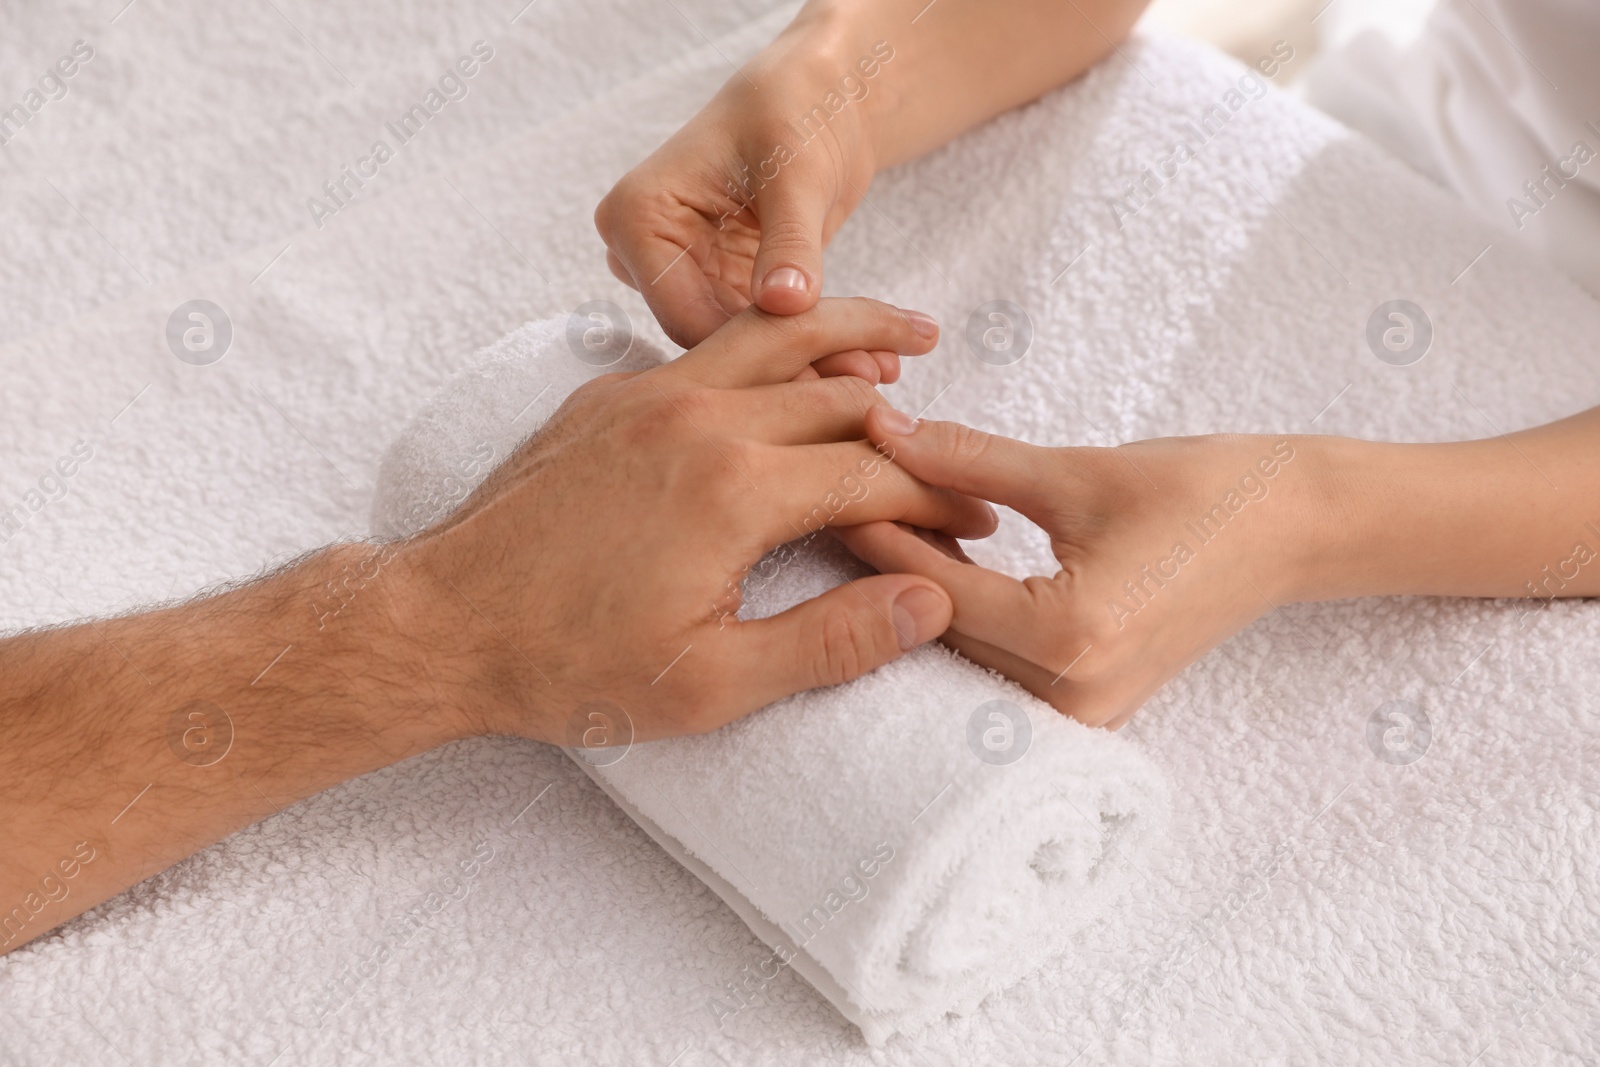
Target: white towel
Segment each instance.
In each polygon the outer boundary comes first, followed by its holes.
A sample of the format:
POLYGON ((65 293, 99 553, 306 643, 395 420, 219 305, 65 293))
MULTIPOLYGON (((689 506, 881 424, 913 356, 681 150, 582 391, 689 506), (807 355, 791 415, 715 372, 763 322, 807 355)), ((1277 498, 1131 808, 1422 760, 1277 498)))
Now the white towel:
MULTIPOLYGON (((1600 944, 1600 835, 1591 834, 1597 793, 1600 606, 1399 597, 1274 611, 1179 675, 1125 728, 1173 781, 1172 845, 1129 899, 1077 933, 1072 951, 966 1017, 875 1050, 791 968, 719 1029, 706 1000, 771 953, 726 905, 640 831, 573 762, 545 745, 496 739, 453 744, 297 803, 0 960, 1 1061, 176 1064, 480 1063, 924 1067, 1001 1063, 1571 1064, 1593 1057, 1593 949, 1600 944), (495 857, 368 982, 350 978, 388 930, 487 840, 495 857), (1377 760, 1365 735, 1371 713, 1394 698, 1418 702, 1434 723, 1427 755, 1406 767, 1377 760)), ((0 204, 7 229, 3 504, 13 503, 81 435, 96 443, 95 459, 0 552, 0 614, 8 626, 36 625, 189 592, 366 529, 378 459, 422 402, 477 350, 521 323, 609 297, 650 328, 643 304, 610 277, 589 215, 596 200, 782 27, 772 20, 733 36, 734 3, 623 0, 609 34, 581 0, 541 0, 498 36, 488 77, 594 99, 597 83, 621 87, 573 114, 546 93, 496 97, 481 84, 456 116, 543 124, 476 156, 431 155, 450 175, 371 188, 322 231, 283 224, 314 188, 478 27, 435 49, 439 26, 479 17, 462 5, 422 0, 405 19, 344 4, 283 9, 372 99, 370 123, 324 122, 356 96, 270 9, 136 3, 105 32, 101 55, 23 137, 60 140, 63 165, 48 175, 115 250, 37 178, 0 204), (178 363, 161 334, 174 306, 214 298, 235 318, 235 350, 211 368, 178 363), (224 198, 150 178, 199 157, 237 178, 224 198), (250 121, 205 125, 195 115, 217 98, 250 121), (257 74, 270 67, 297 93, 261 95, 257 74), (619 85, 661 55, 689 49, 674 66, 619 85), (119 251, 143 269, 170 263, 145 292, 119 251)), ((1334 432, 1422 440, 1492 435, 1600 403, 1594 360, 1600 305, 1408 169, 1281 95, 1250 103, 1120 231, 1107 203, 1238 79, 1237 66, 1191 43, 1143 37, 1076 84, 877 181, 830 251, 830 285, 936 313, 947 340, 889 390, 902 410, 971 421, 1049 445, 1228 430, 1334 432), (999 296, 1028 306, 1036 351, 1010 369, 977 364, 960 337, 969 310, 999 296), (1418 301, 1437 325, 1432 353, 1409 368, 1379 363, 1362 337, 1371 310, 1394 297, 1418 301)), ((0 38, 0 70, 59 54, 60 10, 0 38)), ((1009 527, 974 549, 1005 566, 1041 566, 1048 552, 1009 527)), ((11 169, 37 159, 21 141, 0 154, 11 169)), ((108 14, 80 3, 85 34, 108 14)), ((105 797, 102 821, 133 798, 105 797)))
MULTIPOLYGON (((1065 950, 1070 936, 1114 900, 1167 822, 1167 786, 1154 765, 1126 740, 1069 720, 1001 677, 933 644, 851 683, 797 695, 710 735, 572 752, 586 770, 653 838, 721 895, 774 951, 710 996, 706 1009, 721 1026, 791 965, 878 1045, 894 1032, 912 1032, 948 1013, 965 1014, 1065 950)), ((438 518, 488 473, 461 459, 489 453, 502 459, 578 385, 597 372, 569 351, 564 320, 533 321, 490 350, 482 363, 463 372, 415 419, 384 459, 374 504, 373 531, 386 536, 409 534, 438 518)), ((742 618, 764 618, 869 570, 829 538, 780 548, 746 577, 742 618)), ((660 360, 659 351, 638 343, 618 369, 638 369, 660 360)))

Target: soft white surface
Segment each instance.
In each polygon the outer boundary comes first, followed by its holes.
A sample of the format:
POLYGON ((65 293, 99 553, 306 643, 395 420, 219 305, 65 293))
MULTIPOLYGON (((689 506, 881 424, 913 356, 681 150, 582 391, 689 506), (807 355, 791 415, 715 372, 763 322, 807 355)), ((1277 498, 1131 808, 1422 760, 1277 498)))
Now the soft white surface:
MULTIPOLYGON (((1066 951, 1074 932, 1120 902, 1131 877, 1141 877, 1168 819, 1169 794, 1162 774, 1126 739, 1067 719, 1017 685, 935 644, 846 685, 798 694, 711 735, 623 747, 570 750, 609 794, 666 849, 703 879, 780 955, 711 1008, 721 1025, 777 974, 779 963, 793 965, 877 1046, 896 1032, 911 1036, 950 1013, 970 1014, 989 993, 1003 991, 1066 951), (979 757, 991 705, 1001 700, 1027 721, 1012 724, 997 765, 979 757), (977 748, 968 724, 978 716, 977 748)), ((488 462, 463 467, 463 457, 507 457, 582 383, 602 372, 573 355, 565 317, 531 322, 491 348, 480 363, 460 373, 405 430, 382 462, 371 527, 376 537, 408 536, 431 524, 489 475, 488 462)), ((766 618, 871 570, 823 536, 778 549, 746 577, 740 618, 766 618)), ((642 369, 666 358, 653 346, 635 342, 611 371, 642 369)))
MULTIPOLYGON (((963 1019, 874 1053, 811 987, 787 974, 719 1033, 706 1002, 768 951, 718 898, 659 849, 558 751, 500 740, 459 744, 310 799, 171 870, 0 964, 4 1057, 14 1062, 302 1063, 1002 1063, 1471 1062, 1576 1063, 1593 1059, 1596 908, 1596 608, 1573 602, 1524 618, 1512 603, 1377 600, 1274 612, 1172 682, 1127 729, 1174 778, 1176 847, 1125 907, 1080 935, 1071 957, 963 1019), (316 999, 482 840, 496 849, 465 897, 431 919, 319 1029, 316 999), (1372 709, 1399 696, 1425 705, 1436 732, 1426 757, 1405 769, 1376 761, 1363 736, 1372 709)), ((606 296, 645 321, 642 304, 607 276, 587 215, 610 181, 688 115, 728 72, 718 51, 702 46, 662 80, 624 84, 585 113, 527 110, 490 153, 450 160, 449 178, 521 251, 520 255, 441 180, 397 185, 313 235, 296 232, 300 197, 251 187, 249 166, 179 196, 193 124, 154 115, 209 113, 212 153, 245 160, 247 147, 322 177, 301 155, 336 90, 299 97, 246 91, 262 70, 305 61, 299 37, 258 35, 253 12, 139 2, 115 23, 129 56, 105 99, 80 99, 95 130, 136 122, 138 136, 64 152, 79 182, 118 204, 115 238, 150 232, 151 259, 173 264, 148 290, 6 149, 30 205, 6 217, 4 381, 0 489, 12 501, 81 435, 98 448, 70 491, 0 550, 0 609, 10 627, 185 592, 364 528, 379 456, 413 411, 474 352, 523 322, 606 296), (233 353, 210 369, 178 365, 160 338, 170 309, 197 295, 225 305, 239 330, 233 353), (212 88, 139 94, 140 118, 110 106, 182 70, 212 88), (180 237, 208 218, 231 220, 196 246, 180 237)), ((833 251, 831 285, 928 309, 946 322, 946 342, 895 393, 911 411, 951 386, 933 409, 1051 443, 1211 430, 1321 430, 1427 439, 1508 429, 1595 403, 1600 310, 1564 280, 1500 248, 1453 281, 1492 236, 1437 190, 1284 99, 1254 103, 1120 233, 1104 200, 1166 152, 1175 127, 1219 97, 1233 72, 1192 48, 1144 42, 1076 87, 878 184, 833 251), (1032 310, 1039 349, 1013 369, 979 366, 961 347, 969 309, 1000 295, 1032 310), (1432 354, 1410 369, 1378 364, 1361 338, 1371 308, 1399 295, 1426 305, 1439 331, 1432 354)), ((613 39, 540 37, 584 6, 543 0, 496 38, 547 41, 552 63, 504 64, 500 77, 558 82, 635 45, 674 54, 697 37, 664 8, 640 4, 613 39)), ((454 15, 379 16, 345 34, 339 7, 290 9, 305 32, 409 57, 423 71, 453 53, 402 29, 451 25, 454 15)), ((5 15, 41 59, 110 15, 5 15)), ((771 27, 717 45, 744 56, 771 27)), ((714 6, 674 2, 710 28, 714 6)), ((106 797, 106 821, 130 799, 106 797)))
POLYGON ((1415 35, 1395 35, 1390 27, 1370 28, 1319 59, 1306 88, 1310 102, 1364 133, 1454 191, 1500 231, 1497 244, 1515 244, 1555 261, 1591 293, 1600 294, 1600 68, 1593 60, 1600 43, 1600 6, 1581 0, 1441 0, 1415 35))

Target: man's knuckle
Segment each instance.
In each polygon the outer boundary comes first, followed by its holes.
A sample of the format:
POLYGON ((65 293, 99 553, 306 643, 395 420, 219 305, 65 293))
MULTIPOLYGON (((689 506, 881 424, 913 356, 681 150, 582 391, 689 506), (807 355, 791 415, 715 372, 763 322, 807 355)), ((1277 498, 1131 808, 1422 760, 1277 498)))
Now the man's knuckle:
POLYGON ((805 345, 815 333, 815 310, 792 315, 779 315, 764 311, 751 304, 742 311, 750 320, 751 332, 760 344, 770 345, 805 345))
POLYGON ((864 379, 853 375, 843 375, 829 379, 845 408, 854 413, 863 415, 871 408, 882 402, 882 397, 874 386, 864 379))
POLYGON ((876 663, 875 651, 878 641, 875 627, 858 614, 836 610, 824 616, 820 624, 822 659, 825 685, 857 678, 876 663))
POLYGON ((712 387, 696 385, 676 391, 670 398, 664 396, 667 410, 679 416, 679 421, 686 422, 689 428, 719 425, 722 412, 723 392, 712 387))
POLYGON ((680 451, 685 432, 691 429, 673 401, 657 389, 647 387, 630 391, 622 396, 614 412, 616 430, 626 450, 633 452, 649 452, 660 455, 671 455, 680 451))
POLYGON ((754 484, 761 485, 769 455, 766 449, 758 442, 736 437, 724 437, 717 442, 714 459, 725 476, 720 479, 733 494, 742 495, 754 484))
POLYGON ((664 698, 658 697, 659 705, 660 726, 666 727, 665 734, 671 736, 702 734, 713 728, 707 710, 707 704, 695 694, 683 693, 675 697, 669 693, 664 698))

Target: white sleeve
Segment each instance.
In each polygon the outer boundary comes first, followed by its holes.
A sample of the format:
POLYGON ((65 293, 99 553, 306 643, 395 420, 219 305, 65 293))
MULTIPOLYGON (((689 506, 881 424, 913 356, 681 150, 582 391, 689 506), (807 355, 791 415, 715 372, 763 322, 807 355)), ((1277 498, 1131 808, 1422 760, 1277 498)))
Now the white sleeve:
POLYGON ((1600 65, 1593 60, 1600 43, 1600 5, 1590 0, 1441 0, 1417 38, 1403 49, 1372 33, 1361 35, 1320 64, 1307 87, 1309 101, 1376 140, 1416 168, 1455 190, 1462 198, 1505 230, 1508 240, 1523 243, 1556 263, 1592 292, 1600 293, 1600 65))

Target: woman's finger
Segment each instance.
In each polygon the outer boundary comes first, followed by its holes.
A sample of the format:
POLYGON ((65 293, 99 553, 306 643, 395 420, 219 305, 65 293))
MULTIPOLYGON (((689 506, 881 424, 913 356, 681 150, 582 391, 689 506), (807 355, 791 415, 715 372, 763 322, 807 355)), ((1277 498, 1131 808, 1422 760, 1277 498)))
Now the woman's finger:
POLYGON ((1044 579, 1021 581, 976 564, 961 562, 897 522, 874 522, 835 529, 835 536, 860 558, 884 573, 914 573, 935 581, 949 593, 956 608, 951 628, 1056 672, 1072 666, 1072 658, 1082 650, 1069 647, 1071 640, 1062 640, 1053 605, 1040 599, 1049 583, 1044 579))
POLYGON ((824 221, 832 207, 832 196, 823 183, 811 179, 804 171, 781 172, 760 192, 756 206, 760 219, 761 242, 753 266, 750 289, 754 303, 765 311, 781 315, 796 314, 814 307, 821 292, 823 263, 822 250, 824 221))
POLYGON ((890 406, 875 407, 866 421, 868 436, 875 443, 892 449, 897 462, 926 482, 1010 506, 1033 518, 1062 487, 1054 483, 1049 458, 1054 451, 974 429, 959 423, 915 420, 890 406))
POLYGON ((772 513, 768 533, 774 545, 823 528, 888 520, 905 522, 967 538, 987 537, 997 527, 997 515, 986 502, 922 483, 878 454, 864 440, 751 450, 753 481, 781 502, 772 513))
POLYGON ((656 203, 619 186, 595 210, 595 224, 608 248, 607 262, 614 274, 641 294, 669 338, 686 349, 704 341, 740 309, 740 304, 726 307, 705 268, 713 251, 709 239, 700 242, 691 237, 670 239, 662 233, 691 234, 705 227, 705 220, 689 206, 674 202, 656 203))

